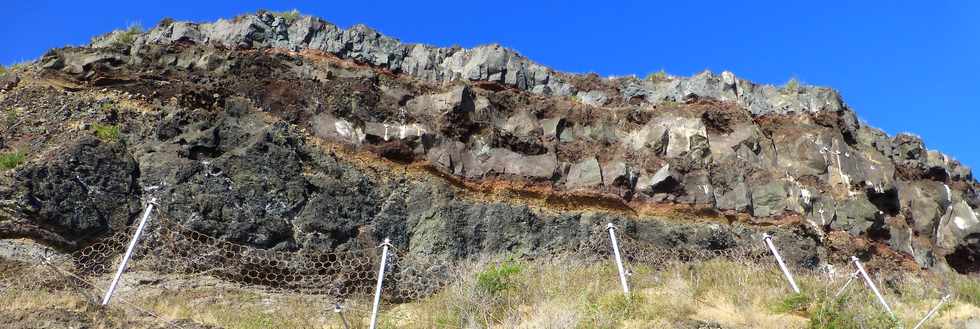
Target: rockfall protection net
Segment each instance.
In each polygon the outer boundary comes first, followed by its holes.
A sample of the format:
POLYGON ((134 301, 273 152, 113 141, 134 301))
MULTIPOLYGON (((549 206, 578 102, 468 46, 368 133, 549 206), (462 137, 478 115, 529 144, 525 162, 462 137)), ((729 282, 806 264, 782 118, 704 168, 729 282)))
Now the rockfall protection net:
MULTIPOLYGON (((248 288, 272 292, 282 292, 328 296, 340 300, 353 296, 373 294, 382 252, 381 247, 357 250, 333 252, 293 252, 265 250, 228 242, 193 230, 167 218, 157 217, 141 238, 130 262, 129 270, 141 270, 164 274, 207 275, 248 288)), ((448 263, 432 258, 420 257, 390 246, 386 265, 383 295, 386 300, 395 302, 416 299, 432 294, 448 282, 448 263)), ((123 231, 72 253, 73 271, 84 277, 99 277, 113 272, 132 237, 132 231, 123 231)))
MULTIPOLYGON (((616 235, 623 260, 626 264, 639 265, 645 265, 655 268, 662 268, 671 263, 696 263, 721 258, 743 263, 750 263, 757 267, 762 266, 774 266, 774 261, 769 251, 761 240, 757 243, 746 243, 733 247, 727 247, 721 246, 714 248, 710 246, 697 248, 687 245, 665 247, 656 245, 650 242, 640 241, 618 230, 616 235)), ((596 229, 590 236, 590 238, 581 244, 578 251, 580 255, 597 260, 613 257, 613 249, 611 240, 607 229, 596 229)))
MULTIPOLYGON (((382 248, 329 252, 290 252, 259 249, 230 242, 201 233, 163 216, 154 215, 139 242, 127 269, 127 275, 120 286, 134 285, 142 279, 134 274, 140 272, 155 274, 149 280, 174 282, 172 289, 178 290, 188 283, 204 277, 213 279, 200 282, 228 284, 245 290, 306 296, 323 303, 326 315, 335 303, 344 304, 347 311, 368 314, 368 303, 348 303, 353 300, 367 301, 374 292, 382 248)), ((55 290, 72 289, 83 294, 95 303, 100 302, 136 228, 120 231, 67 255, 57 253, 45 248, 18 249, 16 244, 0 246, 0 257, 7 260, 0 263, 0 289, 18 288, 55 290)), ((647 241, 641 241, 617 230, 617 240, 627 268, 644 265, 657 269, 676 263, 698 263, 720 258, 746 263, 765 271, 778 271, 772 256, 763 242, 742 244, 736 247, 706 247, 660 246, 647 241)), ((389 304, 419 299, 430 295, 457 279, 458 266, 435 258, 415 255, 390 246, 383 291, 383 301, 389 304)), ((588 239, 579 244, 575 256, 589 262, 611 262, 613 250, 608 231, 597 226, 588 239)), ((162 321, 167 326, 180 327, 149 311, 152 307, 131 302, 124 293, 116 293, 112 303, 162 321)), ((851 271, 842 271, 827 278, 834 281, 846 279, 851 271)), ((793 272, 800 273, 803 269, 794 267, 793 272)))
MULTIPOLYGON (((187 285, 193 286, 196 278, 215 278, 201 282, 246 290, 304 298, 322 305, 323 314, 334 315, 332 309, 335 304, 343 305, 345 312, 352 317, 363 317, 370 312, 364 305, 374 293, 382 251, 382 247, 336 252, 290 252, 265 250, 232 243, 198 232, 162 216, 154 216, 138 242, 119 287, 112 299, 112 305, 158 320, 168 327, 183 327, 166 320, 149 310, 151 306, 129 300, 123 290, 146 281, 178 290, 187 285), (144 273, 153 273, 149 278, 139 277, 144 273)), ((101 301, 136 229, 134 225, 97 241, 67 255, 45 247, 0 242, 0 297, 6 292, 42 290, 50 291, 69 290, 79 293, 94 304, 101 301)), ((407 253, 392 246, 388 251, 382 297, 382 301, 389 304, 418 299, 432 294, 448 283, 451 271, 448 262, 429 257, 421 257, 407 253)))

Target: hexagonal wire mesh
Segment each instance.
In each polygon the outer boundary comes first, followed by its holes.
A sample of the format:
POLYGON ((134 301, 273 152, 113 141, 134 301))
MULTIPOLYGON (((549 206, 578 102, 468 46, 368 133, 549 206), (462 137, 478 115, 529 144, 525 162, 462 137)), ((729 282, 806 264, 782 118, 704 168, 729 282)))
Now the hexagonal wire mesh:
MULTIPOLYGON (((330 303, 373 295, 381 253, 379 248, 329 252, 291 252, 260 249, 233 243, 198 232, 166 217, 157 215, 139 243, 128 269, 182 277, 209 276, 250 290, 318 296, 330 303)), ((114 233, 66 256, 57 257, 39 256, 36 251, 18 261, 0 264, 7 268, 0 272, 0 289, 17 286, 50 288, 54 286, 85 288, 88 295, 98 295, 106 290, 110 278, 135 231, 134 227, 114 233), (37 280, 38 277, 59 279, 37 280)), ((671 263, 698 263, 720 258, 751 264, 763 270, 777 270, 769 252, 761 241, 728 248, 664 247, 638 240, 627 234, 616 234, 626 266, 643 265, 661 269, 671 263)), ((432 294, 451 282, 454 264, 431 257, 425 257, 393 248, 389 253, 383 295, 385 302, 396 303, 422 298, 432 294)), ((580 243, 575 255, 589 261, 606 261, 611 257, 612 248, 608 232, 597 226, 590 238, 580 243)), ((141 312, 155 316, 152 312, 120 298, 120 302, 141 312)), ((849 273, 840 273, 829 279, 844 279, 849 273)))
MULTIPOLYGON (((287 292, 345 298, 352 296, 372 294, 376 281, 380 255, 378 248, 331 252, 300 251, 296 252, 266 250, 233 243, 201 233, 162 216, 157 216, 147 233, 141 239, 131 261, 130 269, 148 270, 160 274, 206 275, 241 285, 246 288, 272 292, 287 292)), ((400 301, 416 299, 433 293, 448 282, 447 268, 450 264, 429 258, 417 257, 396 249, 389 253, 384 290, 385 300, 400 301)), ((131 230, 119 232, 73 253, 71 258, 75 271, 83 276, 98 277, 114 270, 131 237, 131 230)))

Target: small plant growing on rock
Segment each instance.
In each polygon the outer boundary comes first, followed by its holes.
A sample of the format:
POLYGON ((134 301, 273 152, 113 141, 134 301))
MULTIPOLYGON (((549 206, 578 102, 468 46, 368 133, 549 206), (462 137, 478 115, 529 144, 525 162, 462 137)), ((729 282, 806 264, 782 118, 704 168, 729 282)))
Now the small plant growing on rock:
POLYGON ((295 21, 299 18, 301 14, 297 9, 294 9, 289 11, 275 12, 271 12, 269 13, 273 15, 281 18, 288 23, 291 23, 295 21))
POLYGON ((111 43, 114 47, 128 47, 133 44, 138 36, 143 32, 142 26, 137 23, 130 25, 127 29, 114 31, 110 37, 112 38, 111 43))
POLYGON ((6 68, 2 65, 0 65, 0 74, 3 74, 7 72, 6 68))
POLYGON ((477 279, 476 284, 478 288, 492 295, 495 295, 507 290, 513 289, 516 285, 514 277, 522 272, 521 265, 511 260, 492 266, 477 274, 477 279))
POLYGON ((119 127, 115 125, 107 125, 95 123, 92 127, 94 135, 100 139, 107 142, 111 142, 119 140, 120 132, 119 127))
POLYGON ((797 78, 793 77, 790 80, 785 83, 783 87, 783 91, 787 93, 798 93, 800 90, 800 84, 797 78))
POLYGON ((0 170, 9 170, 15 168, 25 160, 26 156, 25 152, 17 150, 19 151, 13 151, 0 154, 0 170))
POLYGON ((667 79, 667 73, 662 68, 661 70, 651 73, 646 76, 646 80, 649 81, 662 81, 667 79))

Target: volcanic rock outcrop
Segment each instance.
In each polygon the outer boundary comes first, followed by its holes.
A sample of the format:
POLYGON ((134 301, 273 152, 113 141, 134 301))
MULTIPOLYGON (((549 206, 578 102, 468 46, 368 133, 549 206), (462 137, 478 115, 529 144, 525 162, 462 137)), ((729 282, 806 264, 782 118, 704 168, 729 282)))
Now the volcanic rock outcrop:
POLYGON ((312 16, 293 17, 261 12, 212 23, 163 21, 148 31, 131 36, 122 30, 96 38, 89 46, 55 49, 3 81, 14 81, 0 97, 0 107, 17 113, 5 123, 0 149, 27 151, 28 161, 3 175, 0 190, 0 237, 31 237, 69 249, 135 220, 140 197, 158 197, 162 214, 206 233, 258 247, 288 250, 361 248, 387 236, 410 251, 446 257, 465 257, 484 252, 508 252, 532 256, 573 249, 608 222, 621 223, 628 234, 666 248, 722 249, 757 241, 760 231, 774 231, 785 239, 790 259, 810 267, 856 254, 888 264, 976 273, 980 252, 979 187, 969 168, 941 153, 927 149, 920 138, 906 133, 892 137, 863 123, 833 89, 805 85, 780 87, 756 84, 727 72, 704 72, 691 77, 614 78, 556 72, 497 44, 466 49, 402 43, 360 24, 345 30, 312 16))

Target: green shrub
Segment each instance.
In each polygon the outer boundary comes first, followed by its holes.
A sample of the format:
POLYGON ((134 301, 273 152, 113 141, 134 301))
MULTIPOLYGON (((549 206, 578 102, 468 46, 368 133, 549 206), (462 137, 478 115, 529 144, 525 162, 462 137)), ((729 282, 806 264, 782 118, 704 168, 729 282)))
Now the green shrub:
POLYGON ((142 26, 138 24, 131 24, 127 29, 123 30, 118 30, 114 32, 111 37, 112 38, 111 45, 118 47, 127 47, 133 44, 136 39, 143 31, 142 26))
POLYGON ((957 298, 962 301, 980 307, 980 280, 971 278, 961 277, 953 283, 957 298))
POLYGON ((637 313, 644 304, 644 300, 643 295, 633 294, 628 297, 617 291, 601 297, 596 304, 596 309, 601 312, 612 315, 616 318, 626 319, 631 317, 637 313))
POLYGON ((11 108, 4 111, 4 124, 8 126, 8 127, 14 125, 16 122, 19 115, 19 111, 15 108, 11 108))
POLYGON ((772 305, 771 310, 776 313, 780 313, 801 312, 806 310, 811 300, 809 296, 802 293, 795 293, 787 296, 780 300, 774 305, 772 305))
POLYGON ((786 82, 783 87, 783 91, 789 93, 795 93, 799 92, 800 88, 800 83, 797 78, 793 77, 788 81, 786 82))
POLYGON ((297 9, 294 9, 289 11, 275 12, 271 12, 269 13, 275 16, 280 17, 288 23, 289 23, 293 22, 299 18, 301 14, 297 9))
POLYGON ((852 328, 856 329, 861 328, 900 328, 900 321, 891 317, 883 311, 876 311, 872 309, 857 307, 846 301, 848 300, 846 297, 835 300, 824 300, 818 304, 816 308, 810 315, 809 329, 848 329, 852 328))
POLYGON ((0 170, 7 170, 15 168, 25 160, 26 156, 25 152, 21 151, 13 151, 0 154, 0 170))
POLYGON ((92 125, 94 135, 100 139, 104 141, 110 142, 118 140, 120 135, 120 130, 118 126, 114 125, 105 125, 96 123, 92 125))
POLYGON ((681 103, 678 102, 671 99, 666 99, 668 100, 664 100, 659 104, 656 106, 659 108, 675 108, 680 107, 681 103))
POLYGON ((477 274, 477 279, 476 284, 479 289, 491 294, 497 294, 504 291, 512 289, 516 286, 516 281, 514 277, 522 272, 521 265, 513 261, 508 261, 500 264, 494 265, 483 271, 477 274))
POLYGON ((107 112, 112 110, 114 106, 114 102, 113 104, 110 100, 109 102, 103 102, 98 105, 99 110, 103 112, 107 112))
POLYGON ((2 65, 0 65, 0 74, 6 73, 7 71, 7 69, 2 65))
POLYGON ((659 70, 659 71, 651 73, 646 76, 646 80, 649 81, 659 81, 666 80, 667 78, 667 74, 664 69, 659 70))

